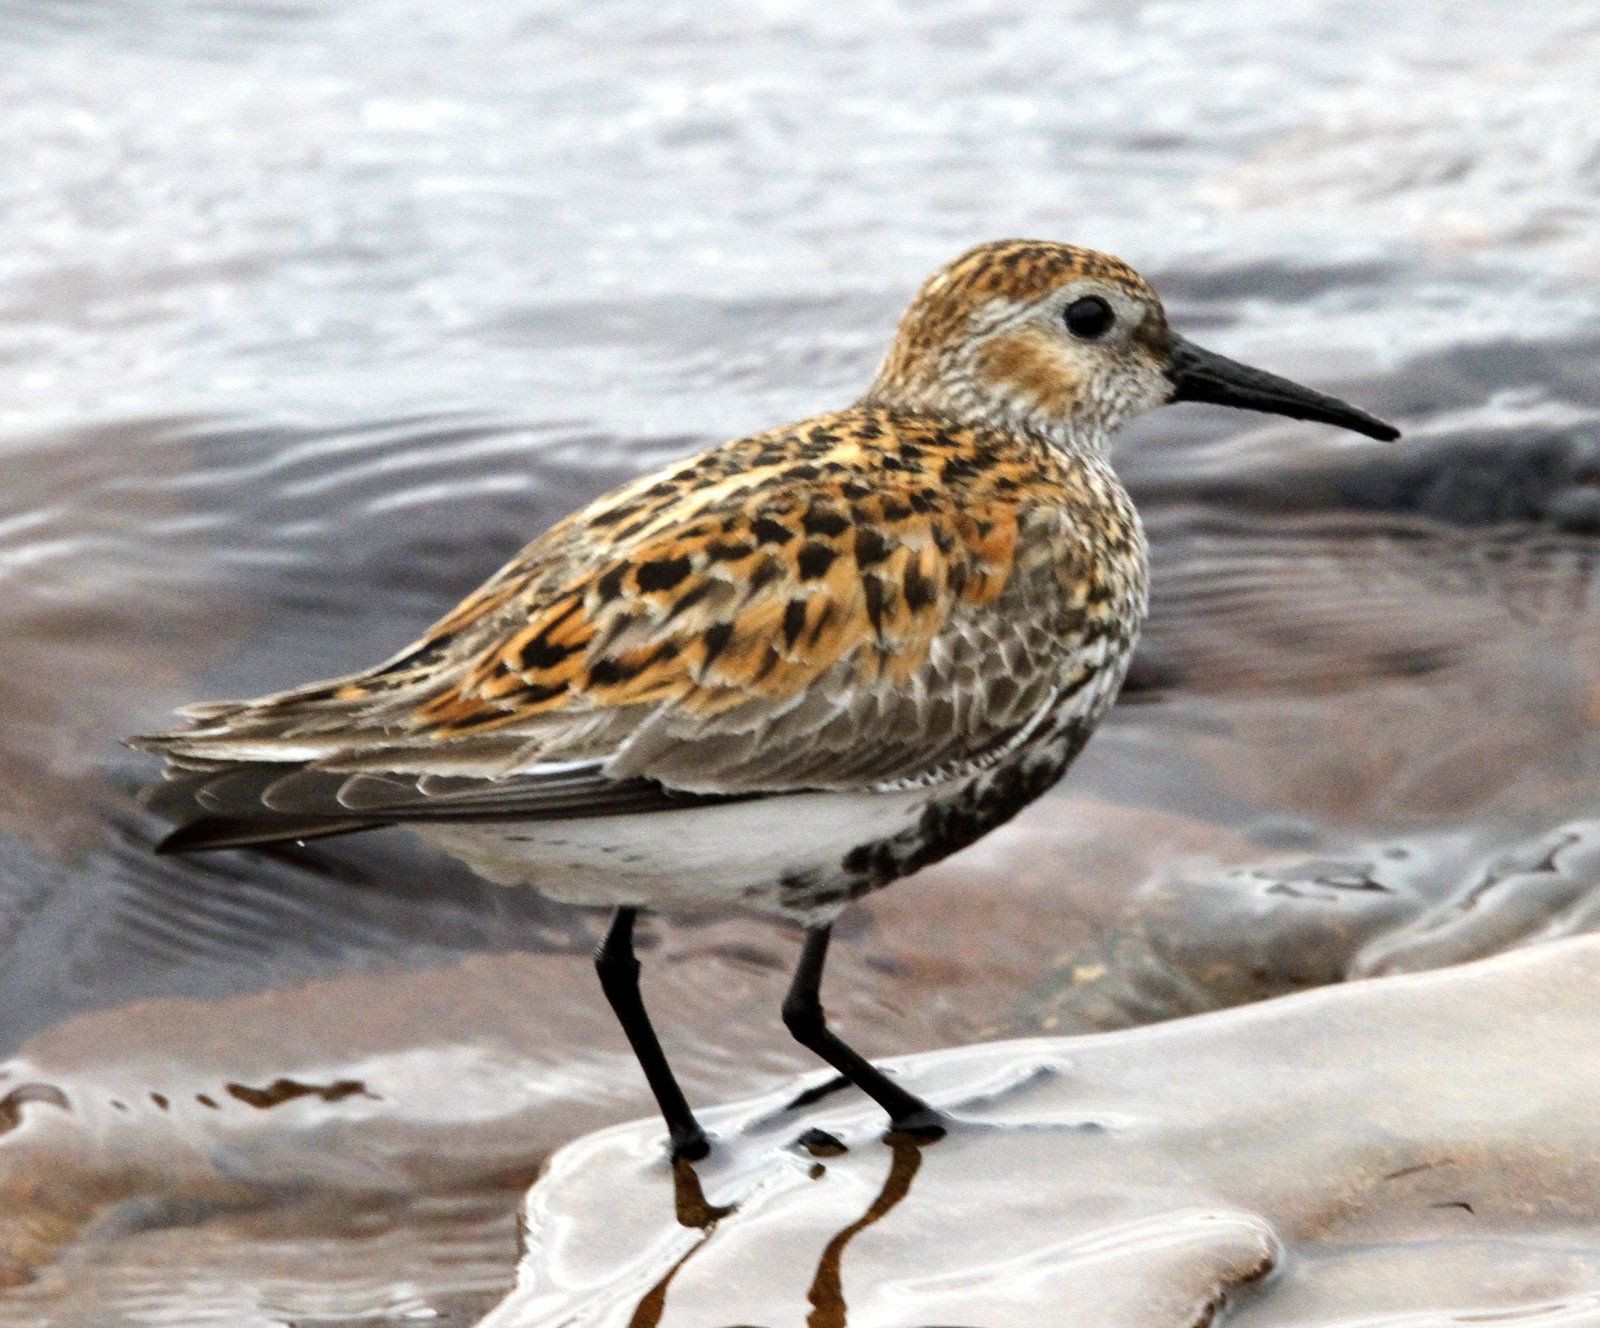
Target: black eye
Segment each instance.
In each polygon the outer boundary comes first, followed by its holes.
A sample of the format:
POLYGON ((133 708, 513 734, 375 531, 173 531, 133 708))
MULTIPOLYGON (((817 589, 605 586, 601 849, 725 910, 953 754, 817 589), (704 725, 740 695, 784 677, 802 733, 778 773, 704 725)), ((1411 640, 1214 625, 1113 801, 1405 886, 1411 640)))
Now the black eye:
POLYGON ((1072 335, 1084 340, 1094 340, 1100 337, 1111 327, 1114 320, 1114 313, 1107 301, 1097 296, 1087 296, 1074 301, 1064 310, 1064 320, 1067 328, 1072 335))

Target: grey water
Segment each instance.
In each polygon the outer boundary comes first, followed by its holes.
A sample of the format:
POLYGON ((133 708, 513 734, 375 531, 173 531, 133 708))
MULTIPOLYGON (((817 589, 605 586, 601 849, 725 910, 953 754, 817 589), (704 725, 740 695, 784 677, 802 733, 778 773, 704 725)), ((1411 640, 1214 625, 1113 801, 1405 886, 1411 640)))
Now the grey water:
MULTIPOLYGON (((655 4, 8 0, 0 20, 0 997, 1 1195, 20 1215, 0 1238, 1 1322, 106 1322, 136 1305, 149 1322, 375 1322, 429 1310, 468 1321, 510 1283, 516 1196, 552 1146, 649 1105, 585 971, 592 917, 500 890, 388 833, 282 852, 155 860, 136 793, 153 764, 118 745, 187 700, 258 693, 373 662, 396 649, 554 518, 624 477, 706 443, 846 402, 862 388, 915 284, 968 243, 1009 234, 1059 238, 1116 252, 1154 280, 1177 327, 1225 352, 1350 397, 1407 431, 1393 448, 1292 423, 1181 407, 1131 429, 1118 459, 1150 526, 1157 579, 1152 624, 1122 708, 1059 792, 999 837, 861 910, 829 998, 874 1054, 1040 1029, 1119 1027, 1366 974, 1449 963, 1593 925, 1600 676, 1600 137, 1600 6, 1318 2, 655 4)), ((737 920, 660 931, 649 969, 693 1090, 717 1098, 767 1088, 800 1067, 774 1017, 794 938, 737 920)))

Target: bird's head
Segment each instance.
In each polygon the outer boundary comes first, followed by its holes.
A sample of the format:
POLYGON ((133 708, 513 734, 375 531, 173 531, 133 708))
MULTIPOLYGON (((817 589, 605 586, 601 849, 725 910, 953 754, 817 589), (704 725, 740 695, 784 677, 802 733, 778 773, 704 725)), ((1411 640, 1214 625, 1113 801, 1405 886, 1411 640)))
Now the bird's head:
POLYGON ((1398 437, 1396 429, 1335 398, 1202 349, 1169 329, 1161 302, 1149 284, 1126 264, 1109 255, 1052 242, 1012 240, 981 244, 930 276, 903 317, 892 346, 866 398, 872 402, 996 426, 1024 427, 1072 448, 1099 450, 1116 427, 1139 413, 1173 402, 1201 401, 1328 423, 1386 441, 1398 437))

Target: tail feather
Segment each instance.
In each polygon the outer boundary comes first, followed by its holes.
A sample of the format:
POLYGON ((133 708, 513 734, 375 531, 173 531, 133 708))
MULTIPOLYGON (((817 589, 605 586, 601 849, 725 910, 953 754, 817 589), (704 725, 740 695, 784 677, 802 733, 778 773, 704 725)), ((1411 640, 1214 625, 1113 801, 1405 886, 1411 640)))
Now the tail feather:
POLYGON ((335 820, 327 818, 275 818, 271 820, 218 816, 200 818, 178 827, 156 844, 154 851, 158 854, 167 855, 308 840, 335 836, 378 827, 384 823, 367 820, 335 820))
POLYGON ((561 820, 665 812, 762 796, 754 792, 711 792, 675 789, 646 776, 612 778, 599 758, 554 761, 499 776, 382 769, 382 765, 297 759, 251 760, 220 754, 196 740, 190 751, 182 734, 134 739, 134 745, 166 756, 165 779, 145 789, 140 799, 150 811, 178 825, 157 847, 157 853, 172 854, 304 840, 405 823, 451 820, 561 820))

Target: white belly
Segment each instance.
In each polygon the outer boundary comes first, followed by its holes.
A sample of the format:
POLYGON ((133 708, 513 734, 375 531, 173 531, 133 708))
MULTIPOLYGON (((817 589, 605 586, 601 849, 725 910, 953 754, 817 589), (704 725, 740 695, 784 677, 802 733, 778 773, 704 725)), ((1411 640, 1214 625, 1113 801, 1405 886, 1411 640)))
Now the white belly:
POLYGON ((743 907, 819 923, 838 913, 846 900, 819 907, 797 907, 793 895, 785 902, 785 878, 839 874, 842 860, 855 847, 897 834, 915 824, 931 793, 927 789, 876 793, 810 793, 641 815, 524 822, 415 822, 409 827, 490 880, 507 885, 531 885, 553 899, 578 904, 628 906, 683 913, 743 907))

